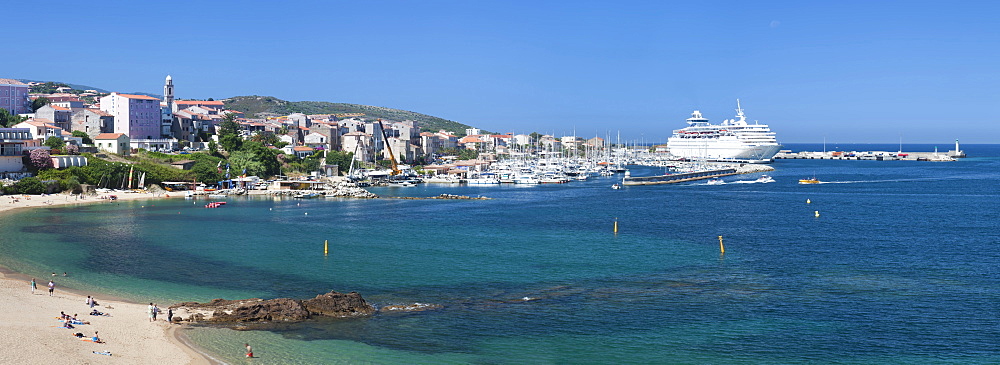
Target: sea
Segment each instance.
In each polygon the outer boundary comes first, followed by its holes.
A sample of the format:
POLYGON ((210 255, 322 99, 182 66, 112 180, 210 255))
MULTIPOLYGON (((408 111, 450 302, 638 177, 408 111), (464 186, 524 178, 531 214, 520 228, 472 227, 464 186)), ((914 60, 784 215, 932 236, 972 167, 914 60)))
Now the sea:
MULTIPOLYGON (((490 198, 482 200, 227 198, 224 208, 205 209, 206 199, 133 201, 32 209, 6 215, 0 222, 0 265, 38 278, 68 271, 60 285, 164 307, 178 302, 252 298, 310 298, 329 291, 358 292, 374 306, 428 304, 440 308, 414 312, 383 312, 371 317, 271 324, 252 330, 191 326, 182 331, 185 337, 219 361, 243 364, 243 342, 254 346, 257 364, 583 364, 1000 363, 1000 145, 962 145, 969 157, 953 162, 804 160, 775 160, 772 183, 753 183, 761 174, 725 176, 723 186, 699 182, 611 189, 621 175, 556 185, 524 186, 429 185, 369 188, 381 197, 427 197, 448 194, 490 198), (800 186, 797 180, 814 177, 824 183, 800 186)), ((827 149, 896 151, 897 144, 841 145, 827 149)), ((663 174, 660 168, 629 166, 634 176, 663 174)), ((795 151, 823 149, 821 144, 786 145, 795 151)), ((903 151, 933 151, 934 145, 907 145, 903 151)))

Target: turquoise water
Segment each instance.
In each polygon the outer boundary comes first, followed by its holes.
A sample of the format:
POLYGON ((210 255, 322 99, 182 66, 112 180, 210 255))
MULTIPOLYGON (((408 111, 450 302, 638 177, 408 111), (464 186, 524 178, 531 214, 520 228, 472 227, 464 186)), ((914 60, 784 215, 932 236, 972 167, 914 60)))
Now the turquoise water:
MULTIPOLYGON (((240 362, 242 342, 252 342, 261 363, 869 363, 1000 363, 1000 252, 999 145, 967 145, 970 158, 956 162, 779 160, 773 164, 775 184, 742 184, 758 175, 726 177, 727 185, 681 184, 610 189, 611 178, 553 186, 454 187, 433 185, 371 189, 382 196, 484 195, 493 200, 314 200, 230 198, 226 207, 206 210, 201 202, 179 200, 111 203, 33 210, 6 217, 0 224, 4 233, 2 265, 43 278, 50 272, 71 272, 64 284, 146 302, 206 301, 214 298, 279 297, 307 298, 330 290, 357 291, 375 305, 430 303, 443 305, 443 310, 272 326, 259 332, 203 328, 187 331, 194 341, 229 362, 240 362), (798 185, 797 179, 814 176, 828 184, 798 185), (725 237, 726 253, 720 256, 718 235, 725 237), (322 256, 323 240, 330 240, 330 256, 322 256)), ((896 145, 837 146, 860 150, 896 150, 896 145)), ((634 174, 656 174, 659 170, 636 167, 634 174)), ((934 146, 903 146, 908 150, 932 151, 934 146)), ((822 149, 817 145, 792 149, 822 149)))

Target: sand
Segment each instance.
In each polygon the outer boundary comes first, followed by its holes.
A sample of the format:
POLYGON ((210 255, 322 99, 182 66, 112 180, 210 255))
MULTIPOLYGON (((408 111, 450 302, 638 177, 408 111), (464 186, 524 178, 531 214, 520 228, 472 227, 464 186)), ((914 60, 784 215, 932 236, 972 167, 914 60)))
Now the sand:
MULTIPOLYGON (((148 302, 141 304, 103 300, 99 294, 95 295, 99 304, 95 309, 111 314, 110 317, 90 316, 90 309, 86 304, 86 295, 70 292, 59 286, 59 277, 54 278, 57 286, 52 297, 48 295, 47 284, 50 277, 35 277, 38 288, 32 295, 28 277, 9 272, 0 276, 0 328, 0 341, 6 345, 0 347, 0 363, 19 364, 212 364, 213 362, 178 340, 174 332, 183 326, 164 322, 168 303, 157 303, 162 310, 158 322, 150 322, 147 313, 148 302), (62 310, 69 314, 79 314, 78 319, 92 322, 88 325, 80 325, 73 329, 59 328, 63 324, 56 319, 62 310), (79 332, 90 338, 96 330, 105 344, 83 341, 71 334, 79 332), (111 356, 97 354, 93 351, 108 351, 111 356)), ((60 194, 44 196, 17 196, 19 201, 12 203, 11 196, 0 196, 0 212, 21 208, 72 204, 109 202, 95 197, 80 200, 60 194)), ((163 194, 137 193, 113 193, 123 200, 164 198, 163 194)))

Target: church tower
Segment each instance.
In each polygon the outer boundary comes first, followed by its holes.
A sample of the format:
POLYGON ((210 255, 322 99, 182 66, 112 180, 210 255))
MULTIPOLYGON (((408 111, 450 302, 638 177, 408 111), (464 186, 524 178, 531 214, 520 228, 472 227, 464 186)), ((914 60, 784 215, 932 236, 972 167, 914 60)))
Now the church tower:
POLYGON ((174 88, 172 78, 169 74, 166 78, 163 93, 164 97, 164 101, 167 107, 171 108, 171 112, 176 112, 176 105, 174 105, 174 88))

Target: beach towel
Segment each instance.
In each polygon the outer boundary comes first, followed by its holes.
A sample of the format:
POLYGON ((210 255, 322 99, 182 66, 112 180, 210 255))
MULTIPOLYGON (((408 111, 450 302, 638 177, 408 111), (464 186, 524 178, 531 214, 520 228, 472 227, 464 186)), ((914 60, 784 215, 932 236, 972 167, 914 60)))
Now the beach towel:
POLYGON ((108 351, 93 351, 94 354, 104 355, 108 356, 112 356, 112 354, 108 351))

